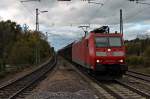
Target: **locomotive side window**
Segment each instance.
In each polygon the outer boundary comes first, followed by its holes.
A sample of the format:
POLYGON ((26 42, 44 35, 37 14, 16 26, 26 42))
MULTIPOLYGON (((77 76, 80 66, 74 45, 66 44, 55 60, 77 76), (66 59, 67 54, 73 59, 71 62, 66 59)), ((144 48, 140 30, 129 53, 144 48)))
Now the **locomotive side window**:
POLYGON ((108 38, 106 37, 96 37, 95 40, 96 47, 107 47, 108 45, 108 38))
POLYGON ((121 40, 121 38, 119 37, 109 37, 109 45, 111 46, 120 47, 122 45, 121 40))

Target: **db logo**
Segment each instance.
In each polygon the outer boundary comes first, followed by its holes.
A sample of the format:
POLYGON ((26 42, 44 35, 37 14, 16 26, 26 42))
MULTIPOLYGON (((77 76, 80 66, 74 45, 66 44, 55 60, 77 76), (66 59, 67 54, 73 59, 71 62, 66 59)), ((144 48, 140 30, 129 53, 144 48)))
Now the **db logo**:
POLYGON ((107 52, 107 56, 111 56, 113 54, 111 52, 107 52))

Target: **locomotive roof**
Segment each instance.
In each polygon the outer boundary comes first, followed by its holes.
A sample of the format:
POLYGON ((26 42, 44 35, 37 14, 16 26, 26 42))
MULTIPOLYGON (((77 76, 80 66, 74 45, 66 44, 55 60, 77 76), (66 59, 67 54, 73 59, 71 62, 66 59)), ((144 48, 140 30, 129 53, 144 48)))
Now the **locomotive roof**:
POLYGON ((110 33, 110 30, 108 26, 103 26, 99 28, 97 28, 95 29, 90 32, 90 33, 101 36, 123 36, 123 34, 119 33, 110 33))
MULTIPOLYGON (((123 36, 123 34, 119 33, 108 33, 110 34, 102 33, 95 33, 97 34, 93 33, 94 35, 99 36, 123 36)), ((92 33, 92 32, 91 31, 91 33, 92 33)))

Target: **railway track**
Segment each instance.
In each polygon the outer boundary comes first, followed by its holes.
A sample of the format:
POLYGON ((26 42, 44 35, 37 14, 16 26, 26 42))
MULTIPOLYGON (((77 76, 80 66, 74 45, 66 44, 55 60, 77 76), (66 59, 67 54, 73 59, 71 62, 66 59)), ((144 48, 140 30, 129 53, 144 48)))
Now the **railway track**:
POLYGON ((10 83, 0 87, 0 99, 11 99, 24 98, 24 96, 30 93, 35 86, 40 80, 44 78, 45 74, 49 72, 54 67, 56 63, 56 57, 52 58, 49 62, 42 64, 43 65, 39 67, 41 68, 38 68, 32 72, 24 76, 23 77, 16 80, 10 83))
POLYGON ((143 91, 139 89, 134 87, 131 85, 127 83, 123 83, 125 82, 121 79, 117 79, 113 81, 102 81, 98 80, 95 76, 90 75, 82 70, 81 72, 80 69, 82 68, 77 68, 79 73, 81 76, 85 76, 90 79, 91 79, 91 82, 89 83, 96 83, 93 85, 97 87, 94 87, 99 90, 100 94, 104 96, 102 97, 106 97, 103 99, 150 99, 150 94, 143 91))
MULTIPOLYGON (((109 81, 111 82, 106 81, 108 82, 103 82, 96 79, 94 78, 96 77, 90 77, 90 79, 91 79, 102 88, 106 91, 107 91, 107 94, 110 94, 113 98, 118 99, 149 99, 150 97, 150 95, 149 94, 144 92, 140 90, 135 88, 128 84, 123 82, 124 81, 119 80, 109 81)), ((107 99, 111 99, 110 98, 105 95, 107 99)))
POLYGON ((96 77, 91 78, 94 79, 97 83, 97 84, 109 93, 114 97, 118 99, 131 99, 129 98, 134 99, 150 99, 150 86, 149 81, 150 83, 150 76, 148 75, 144 75, 146 74, 139 73, 132 71, 128 71, 126 75, 128 79, 123 79, 125 78, 119 79, 117 79, 110 83, 100 83, 102 82, 96 79, 94 78, 96 77), (131 77, 134 79, 129 78, 131 77))
POLYGON ((150 85, 149 81, 150 83, 149 79, 150 81, 150 76, 148 75, 147 75, 140 73, 132 71, 129 71, 125 74, 127 75, 124 75, 123 79, 115 81, 117 82, 122 84, 122 85, 127 87, 131 89, 132 90, 136 91, 137 92, 143 96, 147 96, 145 97, 149 99, 150 97, 150 85))
POLYGON ((148 93, 139 88, 134 86, 131 84, 127 83, 122 80, 117 80, 119 79, 115 80, 115 82, 123 86, 136 93, 147 99, 150 99, 150 93, 148 93))
MULTIPOLYGON (((131 85, 127 83, 123 83, 125 82, 119 79, 113 81, 107 82, 102 82, 98 80, 94 77, 90 77, 91 80, 92 78, 95 83, 96 81, 96 85, 97 84, 102 88, 108 92, 108 94, 110 94, 113 98, 118 99, 148 99, 150 98, 150 94, 143 91, 135 87, 134 87, 131 85)), ((109 99, 109 98, 110 97, 106 98, 109 99)), ((106 94, 105 96, 107 97, 106 94)))
POLYGON ((148 75, 136 72, 132 71, 127 71, 126 75, 129 76, 139 79, 149 82, 150 82, 150 75, 148 75))

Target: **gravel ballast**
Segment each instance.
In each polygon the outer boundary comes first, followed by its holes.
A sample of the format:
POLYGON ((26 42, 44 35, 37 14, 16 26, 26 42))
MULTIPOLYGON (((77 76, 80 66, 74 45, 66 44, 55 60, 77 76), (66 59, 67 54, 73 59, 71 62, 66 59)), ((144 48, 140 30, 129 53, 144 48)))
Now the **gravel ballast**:
POLYGON ((61 57, 58 57, 58 62, 56 66, 56 67, 52 73, 49 73, 49 74, 45 80, 41 82, 39 86, 34 90, 32 94, 26 97, 26 99, 96 99, 96 96, 92 90, 88 85, 86 81, 81 78, 79 74, 77 74, 75 70, 71 67, 73 66, 69 66, 70 64, 65 60, 61 57))

